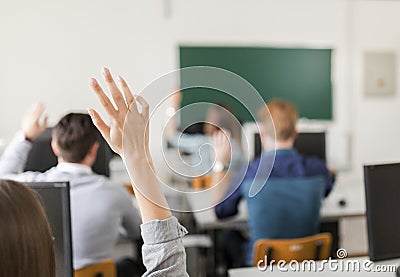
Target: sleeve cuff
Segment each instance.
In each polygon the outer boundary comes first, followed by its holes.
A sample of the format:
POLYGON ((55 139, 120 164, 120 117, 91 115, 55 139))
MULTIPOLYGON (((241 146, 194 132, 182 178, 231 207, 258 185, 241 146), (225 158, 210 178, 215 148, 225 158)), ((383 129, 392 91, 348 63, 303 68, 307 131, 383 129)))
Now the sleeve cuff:
POLYGON ((12 143, 18 143, 31 146, 33 141, 31 139, 27 139, 24 135, 22 131, 18 131, 15 135, 11 142, 12 143))
POLYGON ((162 220, 153 220, 145 223, 141 225, 141 232, 144 243, 149 245, 162 243, 181 238, 188 233, 186 229, 181 225, 179 223, 176 217, 172 217, 162 220))

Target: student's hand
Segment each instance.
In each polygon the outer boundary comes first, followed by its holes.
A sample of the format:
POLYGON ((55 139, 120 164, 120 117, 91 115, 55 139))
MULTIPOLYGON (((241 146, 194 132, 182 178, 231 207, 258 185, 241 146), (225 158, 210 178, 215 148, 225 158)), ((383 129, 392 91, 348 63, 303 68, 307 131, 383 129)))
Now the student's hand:
POLYGON ((179 109, 180 107, 180 106, 182 99, 182 92, 179 90, 177 90, 171 97, 171 105, 173 109, 174 107, 175 111, 179 109))
POLYGON ((106 95, 94 77, 90 81, 91 87, 110 118, 110 126, 107 125, 95 110, 89 109, 93 122, 112 149, 122 157, 124 161, 135 190, 135 194, 141 213, 143 222, 147 222, 155 219, 162 220, 172 216, 167 202, 158 184, 158 180, 152 162, 148 147, 149 136, 148 131, 149 105, 141 96, 133 96, 126 82, 120 77, 118 78, 122 91, 118 88, 113 79, 109 70, 105 68, 103 71, 103 76, 106 82, 114 103, 106 95), (137 104, 143 109, 139 112, 137 104))
POLYGON ((22 121, 22 131, 26 139, 33 140, 38 136, 46 129, 47 125, 47 117, 46 115, 42 121, 40 120, 43 114, 45 108, 44 104, 40 102, 36 102, 33 106, 28 109, 25 114, 22 121))
POLYGON ((226 165, 229 161, 231 157, 231 152, 230 135, 229 131, 225 130, 221 131, 216 131, 212 136, 212 145, 214 148, 215 152, 215 156, 216 162, 220 162, 224 165, 226 165))
POLYGON ((123 92, 123 94, 116 84, 109 70, 106 68, 103 69, 103 76, 108 88, 111 93, 115 108, 111 101, 104 92, 96 79, 92 78, 90 81, 91 86, 99 101, 106 111, 110 118, 110 123, 109 127, 94 109, 89 109, 89 114, 91 115, 93 122, 112 149, 122 157, 124 150, 129 152, 131 158, 144 158, 148 152, 148 128, 149 106, 147 102, 140 96, 133 96, 125 80, 121 77, 117 77, 123 92), (142 108, 142 113, 138 111, 137 102, 142 108), (123 140, 125 135, 130 140, 123 140), (123 142, 125 144, 123 150, 123 142))

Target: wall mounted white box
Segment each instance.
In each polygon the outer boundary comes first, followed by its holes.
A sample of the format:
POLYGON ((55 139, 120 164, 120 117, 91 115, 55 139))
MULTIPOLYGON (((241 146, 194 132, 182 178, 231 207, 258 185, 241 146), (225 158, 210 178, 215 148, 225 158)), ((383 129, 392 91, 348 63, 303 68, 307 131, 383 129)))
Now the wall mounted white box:
POLYGON ((394 95, 396 90, 396 54, 392 52, 366 52, 364 55, 364 92, 366 96, 387 96, 394 95))

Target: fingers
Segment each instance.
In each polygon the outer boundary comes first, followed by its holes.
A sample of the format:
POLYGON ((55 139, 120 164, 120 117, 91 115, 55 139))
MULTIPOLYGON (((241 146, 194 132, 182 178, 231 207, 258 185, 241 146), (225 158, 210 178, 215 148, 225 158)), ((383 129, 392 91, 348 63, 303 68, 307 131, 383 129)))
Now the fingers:
POLYGON ((142 108, 142 116, 146 118, 146 120, 149 116, 149 104, 147 102, 142 96, 138 95, 137 95, 135 99, 136 99, 137 103, 138 101, 142 108))
POLYGON ((111 93, 113 99, 117 107, 117 109, 123 112, 127 111, 127 106, 121 93, 119 89, 115 83, 113 78, 109 70, 109 69, 104 67, 102 73, 102 74, 111 93))
POLYGON ((118 76, 117 79, 121 86, 122 90, 124 94, 125 100, 128 108, 131 105, 134 100, 134 98, 128 85, 124 79, 120 76, 118 76))
POLYGON ((98 113, 93 109, 88 109, 88 112, 91 117, 93 123, 100 132, 104 139, 108 142, 110 141, 110 127, 106 124, 98 113))
POLYGON ((36 119, 39 119, 43 113, 45 109, 45 105, 42 102, 38 101, 32 106, 31 111, 32 116, 36 119))
POLYGON ((218 132, 220 133, 227 137, 229 139, 231 135, 229 130, 225 129, 222 129, 218 132))
POLYGON ((40 127, 41 127, 41 130, 45 130, 47 126, 48 118, 47 114, 44 118, 42 123, 40 127))
POLYGON ((139 96, 133 95, 126 81, 120 76, 116 77, 121 86, 122 93, 116 84, 108 68, 103 68, 103 76, 111 93, 113 99, 117 107, 116 110, 110 99, 105 93, 95 78, 90 78, 90 83, 91 87, 99 101, 105 109, 108 114, 113 118, 116 119, 120 113, 125 114, 128 107, 130 111, 135 113, 139 113, 136 101, 139 103, 142 108, 141 116, 148 118, 149 114, 149 104, 145 101, 143 97, 139 96))
POLYGON ((114 118, 115 117, 117 116, 117 112, 114 107, 112 103, 98 83, 96 79, 92 78, 91 77, 90 82, 91 87, 97 98, 108 114, 109 115, 114 118))
POLYGON ((215 132, 214 133, 212 137, 213 144, 220 146, 226 146, 230 144, 230 132, 227 130, 223 129, 215 132))

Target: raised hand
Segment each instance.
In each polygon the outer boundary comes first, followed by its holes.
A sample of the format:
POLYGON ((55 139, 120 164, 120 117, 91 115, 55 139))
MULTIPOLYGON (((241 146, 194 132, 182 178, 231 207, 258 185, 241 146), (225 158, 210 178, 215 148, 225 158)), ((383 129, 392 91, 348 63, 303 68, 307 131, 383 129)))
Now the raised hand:
POLYGON ((117 79, 120 85, 122 92, 116 84, 109 70, 106 68, 103 69, 103 76, 112 97, 114 104, 104 92, 96 79, 92 78, 90 84, 99 101, 102 105, 110 118, 110 123, 109 127, 94 109, 89 109, 89 112, 95 125, 112 149, 123 158, 123 143, 125 143, 125 150, 130 152, 133 157, 144 157, 148 152, 148 128, 149 106, 147 102, 140 96, 134 96, 123 78, 119 76, 117 79), (137 102, 141 107, 142 112, 139 112, 137 102), (130 139, 124 140, 124 136, 130 139))
POLYGON ((171 106, 176 110, 177 110, 181 107, 180 106, 182 99, 182 92, 179 90, 177 90, 171 97, 171 106))
POLYGON ((107 125, 97 112, 93 109, 89 109, 93 122, 112 149, 120 155, 124 161, 135 190, 135 195, 138 201, 143 221, 145 222, 156 219, 165 219, 172 216, 167 202, 158 184, 158 182, 152 162, 148 146, 149 136, 148 130, 149 106, 145 100, 140 96, 133 96, 126 82, 120 76, 118 79, 121 87, 121 91, 116 84, 109 70, 105 68, 103 71, 103 76, 105 80, 113 101, 106 95, 96 79, 92 78, 90 81, 91 87, 110 118, 110 125, 107 125), (137 109, 140 104, 141 112, 137 109))
POLYGON ((46 129, 47 125, 47 117, 46 115, 42 121, 40 120, 43 114, 45 108, 44 104, 40 102, 36 102, 33 106, 28 109, 25 114, 22 121, 22 131, 26 139, 33 140, 38 136, 46 129))
POLYGON ((212 136, 212 145, 215 151, 215 158, 217 162, 221 162, 225 166, 229 161, 231 157, 231 152, 230 135, 229 131, 225 130, 221 131, 221 130, 214 132, 212 136))

